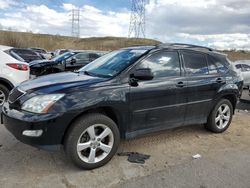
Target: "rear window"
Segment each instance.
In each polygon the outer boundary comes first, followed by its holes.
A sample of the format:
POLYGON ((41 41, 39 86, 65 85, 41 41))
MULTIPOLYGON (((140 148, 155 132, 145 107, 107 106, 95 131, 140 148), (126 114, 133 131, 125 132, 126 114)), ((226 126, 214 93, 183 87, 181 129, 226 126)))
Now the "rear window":
POLYGON ((10 50, 8 50, 4 51, 4 52, 15 59, 19 61, 25 62, 25 60, 16 54, 10 53, 10 50))
POLYGON ((21 60, 21 59, 26 62, 29 62, 35 60, 41 60, 42 58, 36 53, 31 50, 21 49, 12 49, 10 50, 9 51, 9 55, 10 55, 16 59, 21 60))

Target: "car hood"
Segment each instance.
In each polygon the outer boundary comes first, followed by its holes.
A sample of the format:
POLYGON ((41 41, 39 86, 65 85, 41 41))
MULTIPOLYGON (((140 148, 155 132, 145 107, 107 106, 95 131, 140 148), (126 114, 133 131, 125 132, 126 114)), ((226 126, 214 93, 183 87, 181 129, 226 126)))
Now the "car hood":
POLYGON ((35 60, 29 63, 30 68, 37 67, 41 67, 47 65, 51 65, 59 63, 58 62, 51 60, 35 60))
POLYGON ((80 73, 81 74, 70 72, 62 72, 64 73, 60 73, 42 76, 34 79, 33 80, 29 80, 24 82, 19 85, 19 89, 26 92, 28 91, 41 90, 45 90, 44 89, 49 91, 52 92, 56 90, 64 89, 77 86, 84 85, 88 85, 100 82, 105 81, 108 79, 106 78, 94 77, 90 76, 80 73))

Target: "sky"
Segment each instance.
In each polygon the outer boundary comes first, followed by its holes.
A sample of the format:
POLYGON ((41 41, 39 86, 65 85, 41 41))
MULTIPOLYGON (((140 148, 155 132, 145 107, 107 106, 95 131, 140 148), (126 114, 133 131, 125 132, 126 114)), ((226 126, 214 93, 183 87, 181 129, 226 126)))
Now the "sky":
MULTIPOLYGON (((198 44, 213 47, 220 49, 250 49, 250 0, 148 0, 146 7, 146 37, 164 42, 174 42, 198 44)), ((97 37, 108 36, 127 37, 129 28, 131 0, 45 0, 41 1, 35 0, 0 0, 0 29, 10 29, 16 31, 64 35, 68 36, 71 35, 71 9, 77 7, 81 8, 80 27, 80 31, 81 37, 97 37)))

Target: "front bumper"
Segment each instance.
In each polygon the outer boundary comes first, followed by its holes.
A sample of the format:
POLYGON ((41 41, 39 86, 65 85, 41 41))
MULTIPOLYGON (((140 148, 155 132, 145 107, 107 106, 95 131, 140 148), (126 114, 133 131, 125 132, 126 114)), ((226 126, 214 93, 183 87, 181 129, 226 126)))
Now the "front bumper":
POLYGON ((16 110, 14 109, 10 109, 8 103, 5 103, 2 109, 2 120, 5 127, 20 141, 26 144, 41 148, 48 149, 54 149, 61 145, 65 131, 70 123, 74 115, 69 113, 47 114, 36 114, 23 111, 16 110), (24 130, 42 130, 42 135, 38 137, 32 137, 23 135, 24 130))

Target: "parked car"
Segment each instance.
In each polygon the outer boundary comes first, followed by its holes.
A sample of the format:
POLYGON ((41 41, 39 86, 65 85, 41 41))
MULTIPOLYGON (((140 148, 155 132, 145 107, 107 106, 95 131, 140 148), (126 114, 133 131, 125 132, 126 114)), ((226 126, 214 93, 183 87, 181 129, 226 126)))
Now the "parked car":
POLYGON ((56 57, 64 53, 72 51, 73 50, 67 49, 59 49, 55 50, 53 54, 54 54, 54 57, 56 57))
POLYGON ((12 48, 7 51, 6 52, 10 55, 16 59, 17 59, 21 61, 27 62, 28 63, 35 60, 41 60, 43 59, 38 53, 33 51, 29 49, 23 48, 12 48))
POLYGON ((21 83, 21 82, 29 79, 29 69, 28 64, 12 57, 9 53, 9 51, 13 48, 6 46, 0 45, 0 108, 3 104, 5 100, 6 101, 8 97, 9 93, 13 88, 14 87, 21 83))
POLYGON ((16 138, 25 143, 42 148, 58 148, 57 146, 63 145, 67 156, 78 166, 85 169, 91 169, 99 167, 107 163, 117 151, 121 139, 129 139, 139 135, 176 127, 197 124, 204 124, 207 129, 216 133, 223 133, 230 125, 237 101, 240 96, 243 83, 232 69, 225 55, 204 47, 182 44, 165 44, 167 45, 130 47, 111 52, 99 58, 76 72, 60 73, 41 77, 23 83, 13 90, 3 108, 3 122, 6 127, 16 138))
POLYGON ((32 47, 34 48, 28 48, 35 52, 39 54, 43 59, 51 59, 53 54, 49 52, 48 53, 45 49, 41 48, 36 48, 32 47))
POLYGON ((34 61, 30 63, 30 68, 32 77, 35 77, 48 74, 61 72, 68 71, 75 71, 101 56, 103 52, 93 51, 70 51, 72 52, 67 52, 60 55, 50 60, 40 60, 34 61))
POLYGON ((234 64, 237 70, 239 71, 243 78, 244 82, 244 87, 249 87, 250 85, 250 60, 238 60, 240 61, 235 61, 234 64))

